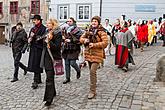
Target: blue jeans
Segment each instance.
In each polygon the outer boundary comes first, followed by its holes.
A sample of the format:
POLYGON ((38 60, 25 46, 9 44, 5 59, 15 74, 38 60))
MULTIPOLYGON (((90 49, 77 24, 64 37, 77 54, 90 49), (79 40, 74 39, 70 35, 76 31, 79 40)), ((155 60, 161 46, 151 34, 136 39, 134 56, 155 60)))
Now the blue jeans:
POLYGON ((66 79, 70 79, 71 66, 75 69, 77 73, 80 72, 80 69, 77 63, 76 64, 76 60, 68 59, 64 59, 65 61, 65 67, 66 79))

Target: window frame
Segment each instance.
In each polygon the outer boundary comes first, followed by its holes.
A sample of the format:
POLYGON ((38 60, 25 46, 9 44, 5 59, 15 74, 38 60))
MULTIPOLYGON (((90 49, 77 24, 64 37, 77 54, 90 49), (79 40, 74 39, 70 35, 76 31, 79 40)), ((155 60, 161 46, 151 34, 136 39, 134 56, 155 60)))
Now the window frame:
POLYGON ((10 14, 18 14, 18 1, 10 1, 10 14), (14 4, 15 2, 15 6, 14 4), (14 9, 14 7, 15 7, 15 8, 14 9))
POLYGON ((78 21, 90 21, 90 20, 92 13, 92 8, 91 4, 77 4, 77 10, 76 15, 78 16, 76 16, 78 21), (88 15, 88 19, 85 19, 85 8, 86 6, 89 7, 88 11, 89 11, 88 15), (82 7, 83 7, 83 14, 82 12, 83 16, 83 19, 80 19, 79 17, 80 13, 78 12, 80 12, 79 8, 82 7))
POLYGON ((31 0, 30 11, 31 14, 40 14, 40 0, 31 0), (35 10, 38 9, 38 13, 37 11, 32 11, 35 10), (37 1, 39 5, 38 6, 37 8, 37 1), (33 3, 35 3, 34 6, 33 8, 33 3))
POLYGON ((3 14, 3 2, 0 2, 0 14, 3 14))
POLYGON ((58 5, 58 17, 59 21, 66 21, 69 17, 69 5, 68 4, 64 4, 62 5, 58 5), (63 16, 62 20, 60 17, 61 15, 61 11, 60 8, 63 8, 64 11, 64 8, 68 9, 67 10, 66 20, 65 18, 64 20, 64 14, 65 16, 64 12, 63 10, 63 16))

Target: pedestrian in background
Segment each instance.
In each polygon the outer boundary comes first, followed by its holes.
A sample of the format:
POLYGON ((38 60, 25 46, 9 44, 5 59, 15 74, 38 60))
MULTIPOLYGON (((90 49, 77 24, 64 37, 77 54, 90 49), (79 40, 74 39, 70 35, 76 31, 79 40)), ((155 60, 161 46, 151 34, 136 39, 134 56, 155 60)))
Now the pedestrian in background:
POLYGON ((44 101, 46 101, 45 106, 50 106, 52 102, 54 97, 56 96, 56 92, 54 80, 54 75, 55 73, 52 59, 51 58, 50 54, 52 55, 54 60, 56 61, 57 60, 62 60, 61 52, 61 48, 62 36, 61 29, 60 29, 58 21, 55 19, 50 19, 47 21, 46 28, 47 26, 46 39, 44 39, 44 46, 41 59, 41 64, 40 64, 43 69, 44 67, 46 74, 46 84, 44 97, 44 101), (51 53, 48 52, 48 48, 49 49, 51 53))
POLYGON ((42 20, 40 15, 34 15, 32 19, 33 24, 34 22, 34 27, 31 28, 29 35, 28 42, 30 45, 29 61, 28 62, 28 69, 30 72, 34 72, 34 79, 33 77, 34 82, 33 82, 31 87, 34 89, 36 89, 38 86, 38 84, 42 83, 41 78, 41 74, 43 71, 44 70, 40 67, 40 63, 43 47, 43 39, 37 40, 40 38, 44 35, 46 31, 46 27, 42 24, 42 20))
POLYGON ((123 21, 121 24, 121 29, 119 33, 118 31, 115 35, 116 39, 116 48, 115 61, 115 65, 118 65, 118 68, 122 68, 126 73, 128 70, 128 64, 131 63, 134 65, 135 65, 132 55, 133 45, 132 45, 134 37, 130 30, 128 30, 128 26, 126 21, 123 21))
POLYGON ((105 19, 105 23, 104 27, 107 33, 108 37, 108 45, 105 49, 105 54, 107 55, 111 55, 111 51, 112 43, 111 33, 110 33, 112 29, 112 27, 109 23, 109 19, 105 19))
POLYGON ((16 28, 13 33, 12 36, 11 41, 12 45, 12 49, 14 61, 14 75, 12 80, 10 81, 13 82, 14 82, 18 80, 18 75, 19 67, 21 67, 24 71, 24 75, 26 75, 27 71, 27 67, 23 64, 20 62, 22 56, 22 52, 23 53, 25 52, 25 48, 24 47, 26 46, 27 42, 27 34, 23 28, 23 25, 20 21, 18 24, 17 22, 16 28))
POLYGON ((164 48, 165 44, 165 19, 163 19, 163 21, 160 26, 160 31, 161 37, 163 41, 162 47, 163 46, 164 48))
POLYGON ((88 61, 89 68, 90 74, 90 91, 88 95, 88 99, 91 99, 95 97, 96 95, 96 89, 97 77, 96 72, 98 68, 99 64, 99 63, 103 62, 103 60, 105 57, 104 49, 106 48, 108 44, 108 40, 107 33, 106 34, 105 30, 101 24, 101 18, 98 16, 94 16, 91 20, 91 24, 88 30, 81 36, 80 41, 81 43, 85 45, 85 49, 84 52, 85 56, 85 60, 88 61))
POLYGON ((115 35, 115 33, 119 32, 121 28, 120 25, 120 19, 116 19, 116 20, 113 26, 112 27, 111 35, 112 39, 112 43, 115 47, 116 43, 116 39, 114 35, 115 35))
POLYGON ((76 70, 77 74, 77 79, 79 79, 81 75, 81 73, 79 72, 81 72, 80 68, 76 62, 76 59, 77 61, 80 53, 81 48, 80 50, 80 44, 79 39, 82 34, 82 31, 77 27, 76 22, 74 19, 75 18, 70 17, 67 22, 68 26, 67 28, 63 29, 64 42, 62 48, 63 46, 62 53, 62 57, 64 58, 65 66, 65 70, 66 78, 64 82, 62 83, 65 84, 69 82, 70 82, 71 68, 71 66, 76 70))
POLYGON ((147 24, 144 23, 144 20, 139 20, 136 33, 137 35, 137 39, 139 43, 141 51, 142 53, 144 49, 144 44, 148 42, 148 28, 147 24))

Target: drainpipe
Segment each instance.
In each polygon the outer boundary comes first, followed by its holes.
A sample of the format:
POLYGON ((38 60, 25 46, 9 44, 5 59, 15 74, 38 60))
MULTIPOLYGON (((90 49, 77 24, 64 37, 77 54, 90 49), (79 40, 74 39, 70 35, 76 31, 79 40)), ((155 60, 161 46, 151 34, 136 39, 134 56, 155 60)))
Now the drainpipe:
POLYGON ((101 18, 102 14, 102 0, 100 0, 100 14, 99 14, 101 18))

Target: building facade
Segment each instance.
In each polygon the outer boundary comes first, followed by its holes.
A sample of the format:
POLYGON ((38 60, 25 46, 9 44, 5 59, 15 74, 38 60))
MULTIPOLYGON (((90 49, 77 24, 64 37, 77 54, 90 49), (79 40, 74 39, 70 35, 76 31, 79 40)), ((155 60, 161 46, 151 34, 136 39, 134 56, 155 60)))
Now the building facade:
POLYGON ((32 25, 30 18, 32 16, 35 14, 40 14, 42 17, 44 22, 45 21, 46 21, 48 17, 48 2, 45 0, 0 0, 0 43, 4 43, 5 41, 10 39, 10 31, 12 26, 16 25, 17 22, 22 22, 27 32, 29 31, 29 29, 32 25))
POLYGON ((61 22, 62 22, 66 21, 68 17, 74 17, 78 22, 81 25, 90 21, 91 17, 95 15, 98 15, 102 17, 102 21, 107 18, 109 18, 111 22, 114 22, 115 19, 120 18, 121 15, 125 15, 125 18, 128 19, 138 20, 139 19, 152 19, 160 17, 165 13, 165 0, 76 0, 72 1, 64 0, 52 0, 50 6, 50 17, 52 17, 56 18, 61 22))

